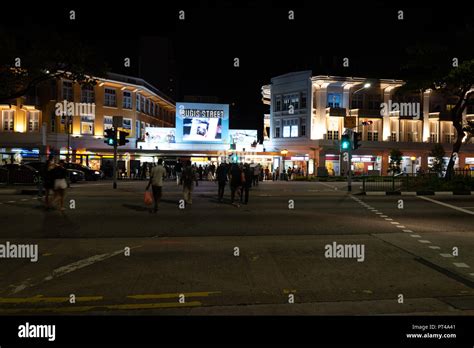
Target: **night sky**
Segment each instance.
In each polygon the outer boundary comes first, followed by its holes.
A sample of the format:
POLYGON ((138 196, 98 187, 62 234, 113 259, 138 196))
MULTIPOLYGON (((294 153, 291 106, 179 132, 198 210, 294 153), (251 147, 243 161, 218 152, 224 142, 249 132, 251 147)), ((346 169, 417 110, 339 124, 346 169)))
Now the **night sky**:
MULTIPOLYGON (((291 2, 294 7, 284 7, 273 1, 210 1, 164 6, 162 1, 152 3, 113 3, 113 8, 97 7, 97 3, 84 2, 68 5, 28 5, 24 12, 1 23, 0 29, 21 39, 32 30, 44 32, 52 31, 73 33, 95 50, 98 59, 103 59, 114 72, 142 77, 179 102, 186 95, 215 96, 222 103, 231 103, 231 128, 262 128, 263 113, 268 109, 261 102, 261 86, 270 82, 271 77, 294 71, 311 69, 314 75, 323 74, 380 78, 403 78, 399 68, 406 62, 406 49, 418 42, 435 42, 447 49, 446 60, 448 65, 453 57, 472 58, 474 46, 472 39, 468 41, 458 34, 474 23, 472 7, 454 6, 450 9, 438 7, 432 2, 417 7, 391 2, 360 2, 348 4, 331 1, 321 5, 319 1, 291 2), (123 68, 123 57, 132 58, 132 68, 123 68), (76 21, 69 21, 68 13, 71 8, 77 11, 76 21), (343 57, 350 58, 350 68, 342 68, 343 57), (288 21, 288 10, 295 10, 295 21, 288 21), (397 10, 404 10, 404 21, 397 20, 397 10), (185 21, 178 20, 179 9, 185 10, 185 21), (233 67, 234 57, 240 58, 240 68, 233 67)), ((5 11, 13 11, 15 3, 3 6, 5 11)))

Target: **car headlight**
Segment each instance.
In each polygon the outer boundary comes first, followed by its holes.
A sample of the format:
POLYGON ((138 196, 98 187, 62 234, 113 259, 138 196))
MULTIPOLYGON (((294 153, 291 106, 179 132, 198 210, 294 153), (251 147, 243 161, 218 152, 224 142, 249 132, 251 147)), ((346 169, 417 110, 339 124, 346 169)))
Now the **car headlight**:
POLYGON ((96 174, 100 174, 100 172, 98 171, 93 172, 96 174))
POLYGON ((74 175, 77 175, 77 173, 75 172, 71 173, 74 175))

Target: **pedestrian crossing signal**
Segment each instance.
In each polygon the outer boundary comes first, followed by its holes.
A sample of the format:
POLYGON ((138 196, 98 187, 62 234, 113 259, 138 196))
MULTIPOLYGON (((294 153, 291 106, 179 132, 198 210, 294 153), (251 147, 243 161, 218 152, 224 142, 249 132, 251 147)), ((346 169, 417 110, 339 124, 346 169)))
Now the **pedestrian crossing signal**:
POLYGON ((341 140, 341 145, 340 145, 342 150, 349 150, 351 146, 351 142, 349 136, 350 135, 342 135, 341 140))
POLYGON ((120 146, 124 145, 130 141, 125 138, 130 134, 127 132, 123 131, 119 131, 119 136, 118 145, 120 146))
POLYGON ((104 137, 105 137, 104 141, 107 145, 114 146, 116 141, 116 133, 114 129, 110 128, 104 131, 104 137))

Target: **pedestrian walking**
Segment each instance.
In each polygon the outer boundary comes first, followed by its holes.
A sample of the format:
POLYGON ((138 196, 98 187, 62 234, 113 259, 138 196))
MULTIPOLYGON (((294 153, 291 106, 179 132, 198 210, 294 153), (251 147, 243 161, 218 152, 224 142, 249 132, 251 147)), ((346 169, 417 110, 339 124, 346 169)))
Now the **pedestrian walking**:
POLYGON ((185 168, 184 166, 182 174, 183 192, 184 199, 187 205, 188 204, 192 204, 192 193, 194 188, 194 184, 195 182, 197 187, 198 183, 196 175, 196 172, 194 168, 191 164, 191 163, 190 159, 186 163, 185 168))
POLYGON ((176 181, 178 187, 181 184, 182 170, 183 169, 181 161, 178 158, 178 160, 175 167, 176 177, 176 181))
POLYGON ((54 161, 54 157, 50 156, 47 161, 45 166, 43 170, 43 183, 45 199, 45 209, 48 210, 51 208, 50 196, 51 192, 54 188, 54 179, 51 172, 55 167, 56 165, 54 161))
MULTIPOLYGON (((243 173, 241 168, 238 164, 234 163, 231 167, 230 172, 230 176, 231 198, 231 204, 234 204, 235 197, 236 193, 240 196, 241 192, 241 188, 243 181, 243 173)), ((240 197, 238 197, 238 201, 241 201, 240 197)), ((239 206, 239 203, 235 205, 239 206)))
POLYGON ((163 160, 160 158, 158 161, 158 165, 152 168, 148 185, 147 184, 146 190, 148 190, 151 185, 153 195, 154 203, 153 211, 150 208, 150 212, 156 213, 158 211, 158 207, 160 200, 162 196, 162 192, 163 180, 167 173, 165 168, 163 166, 163 160))
POLYGON ((248 163, 244 165, 243 176, 243 180, 241 192, 241 202, 245 204, 248 204, 249 198, 249 192, 252 185, 253 175, 254 177, 254 172, 253 168, 250 167, 248 163))
POLYGON ((216 174, 216 179, 218 183, 218 202, 222 202, 224 194, 225 186, 227 182, 229 172, 228 167, 225 163, 221 163, 217 169, 216 174))
POLYGON ((67 180, 68 171, 65 168, 65 163, 62 159, 58 165, 53 168, 50 173, 52 179, 54 183, 53 190, 54 191, 53 202, 59 201, 59 208, 61 211, 65 211, 64 204, 65 191, 68 185, 67 180))

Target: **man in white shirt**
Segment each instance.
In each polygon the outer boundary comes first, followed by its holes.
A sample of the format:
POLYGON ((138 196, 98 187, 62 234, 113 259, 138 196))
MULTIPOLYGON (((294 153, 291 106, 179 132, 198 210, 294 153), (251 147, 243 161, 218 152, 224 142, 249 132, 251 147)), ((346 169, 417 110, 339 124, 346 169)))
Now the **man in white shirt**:
POLYGON ((160 159, 158 161, 158 165, 152 168, 150 175, 150 179, 146 189, 148 190, 151 184, 154 200, 154 207, 153 212, 156 213, 158 209, 158 204, 161 198, 162 194, 163 179, 166 175, 166 171, 162 164, 164 160, 160 159))

